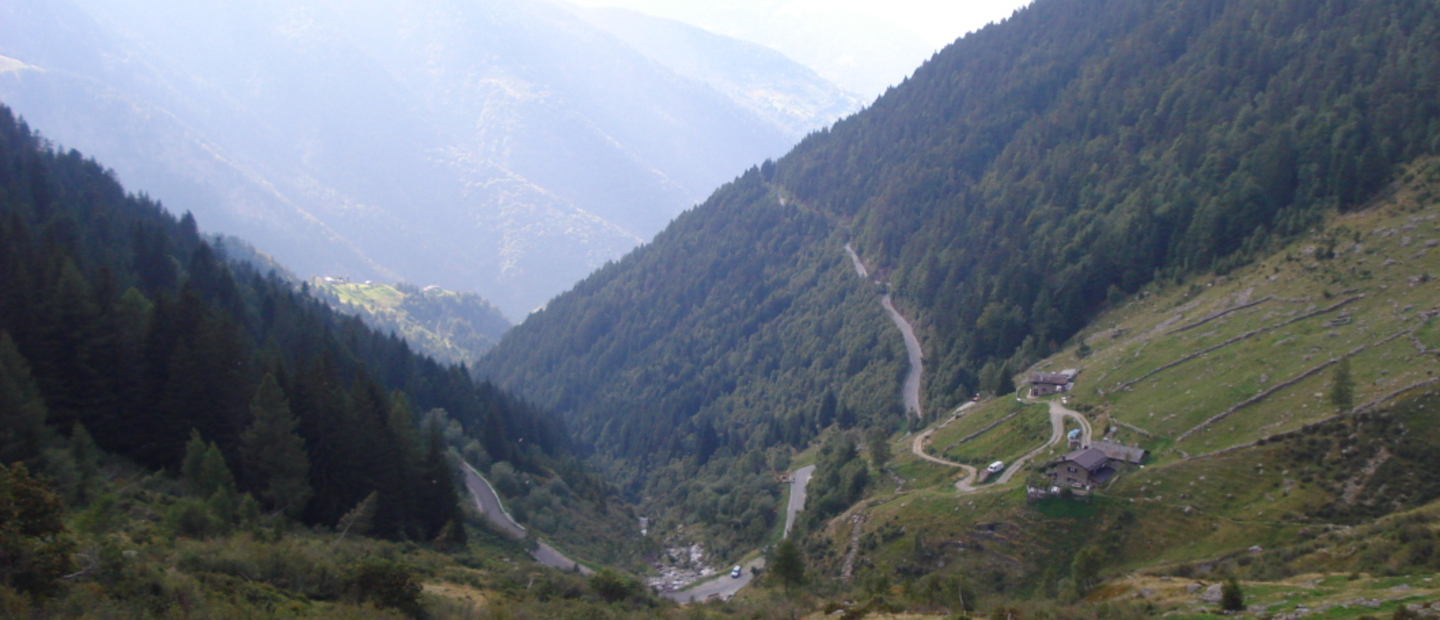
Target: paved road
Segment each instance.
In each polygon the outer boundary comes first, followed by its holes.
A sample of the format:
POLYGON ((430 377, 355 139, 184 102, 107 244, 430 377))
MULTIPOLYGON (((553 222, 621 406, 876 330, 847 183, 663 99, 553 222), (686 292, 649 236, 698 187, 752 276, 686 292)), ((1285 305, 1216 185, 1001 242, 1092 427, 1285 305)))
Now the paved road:
MULTIPOLYGON (((1008 465, 1007 469, 989 486, 1002 485, 1008 482, 1028 461, 1062 440, 1065 434, 1065 418, 1073 419, 1082 428, 1082 444, 1088 445, 1092 437, 1092 429, 1087 419, 1079 413, 1063 406, 1059 400, 1049 400, 1048 405, 1052 431, 1050 436, 1046 442, 1008 465)), ((954 415, 943 423, 925 431, 916 437, 912 445, 912 451, 916 456, 933 463, 963 469, 967 475, 955 483, 958 492, 967 493, 981 490, 973 486, 978 471, 974 467, 950 461, 927 454, 924 449, 931 435, 954 419, 954 415)), ((956 414, 969 406, 967 402, 956 414)))
POLYGON ((489 521, 507 535, 516 539, 524 539, 527 535, 526 529, 515 521, 505 510, 497 494, 487 480, 467 463, 463 463, 463 468, 466 486, 475 502, 477 508, 489 521))
POLYGON ((713 598, 728 600, 753 579, 753 569, 765 567, 765 561, 764 557, 757 557, 742 565, 741 577, 735 578, 730 577, 728 569, 723 575, 684 590, 661 593, 664 597, 680 603, 701 602, 713 598))
MULTIPOLYGON (((738 578, 730 578, 728 570, 721 576, 686 589, 661 593, 665 598, 681 603, 696 602, 714 598, 726 601, 753 580, 752 570, 765 567, 765 559, 762 555, 742 565, 742 575, 738 578)), ((788 537, 797 514, 803 508, 806 498, 806 489, 815 469, 814 464, 796 470, 792 475, 790 496, 787 507, 784 536, 788 537)))
MULTIPOLYGON (((923 412, 920 397, 920 385, 923 372, 923 350, 910 324, 893 306, 891 296, 887 293, 881 297, 881 304, 902 334, 910 365, 902 390, 902 397, 906 411, 911 412, 923 420, 923 412)), ((869 278, 869 273, 865 266, 848 242, 844 247, 858 275, 863 278, 869 278)))
POLYGON ((544 542, 538 542, 537 548, 531 551, 531 555, 542 564, 550 567, 569 572, 579 571, 583 575, 592 575, 595 571, 572 560, 544 542))
MULTIPOLYGON (((488 481, 466 462, 462 467, 465 477, 465 483, 480 512, 494 525, 507 535, 518 540, 524 540, 528 535, 526 529, 515 521, 505 510, 498 496, 488 481)), ((531 553, 532 557, 544 565, 564 571, 575 571, 577 567, 582 574, 593 574, 593 570, 579 564, 545 543, 537 541, 538 545, 531 553)))
POLYGON ((978 473, 976 469, 972 466, 951 461, 930 455, 925 452, 924 447, 930 437, 939 427, 935 427, 924 431, 916 437, 912 443, 912 452, 917 456, 927 461, 940 465, 962 469, 967 474, 955 483, 957 491, 964 493, 972 492, 976 490, 972 485, 978 473))
POLYGON ((787 508, 783 537, 787 538, 792 528, 795 518, 799 511, 803 509, 806 499, 806 488, 815 469, 816 465, 810 465, 796 470, 792 476, 791 487, 787 508))
POLYGON ((845 250, 849 256, 858 275, 863 278, 868 278, 868 270, 855 252, 850 244, 846 243, 844 247, 845 250))
POLYGON ((1028 453, 1010 465, 995 484, 1003 484, 1009 481, 1024 464, 1048 448, 1060 442, 1064 436, 1064 419, 1069 418, 1075 420, 1082 430, 1082 445, 1089 445, 1092 435, 1091 427, 1087 419, 1082 415, 1063 406, 1058 399, 1048 401, 1052 432, 1046 443, 1028 453))
POLYGON ((924 416, 920 400, 920 390, 921 376, 923 372, 923 354, 921 346, 910 325, 905 319, 894 307, 889 294, 885 294, 881 299, 882 305, 902 333, 909 360, 910 367, 905 379, 902 392, 905 409, 923 420, 924 416))

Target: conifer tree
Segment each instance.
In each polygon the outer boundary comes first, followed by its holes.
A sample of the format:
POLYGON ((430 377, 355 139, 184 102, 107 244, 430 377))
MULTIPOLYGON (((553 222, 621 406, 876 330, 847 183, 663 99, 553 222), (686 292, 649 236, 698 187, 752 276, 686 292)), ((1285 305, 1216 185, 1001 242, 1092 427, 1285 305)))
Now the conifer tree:
POLYGON ((871 429, 868 434, 868 446, 871 460, 874 466, 878 470, 882 470, 892 457, 892 453, 890 448, 888 435, 886 431, 883 427, 877 427, 871 429))
POLYGON ((782 583, 787 594, 792 586, 802 584, 805 578, 805 569, 804 560, 799 548, 793 540, 787 538, 781 541, 776 547, 771 570, 782 583))
POLYGON ((283 512, 292 517, 299 517, 313 493, 309 480, 309 463, 303 440, 296 431, 298 422, 292 414, 287 400, 273 375, 268 374, 262 378, 250 406, 253 422, 242 435, 241 452, 245 471, 260 498, 272 509, 283 512))
POLYGON ((218 492, 235 493, 234 479, 218 446, 212 442, 208 443, 204 442, 198 431, 192 430, 190 439, 186 445, 186 450, 182 466, 182 477, 193 493, 201 498, 209 498, 218 492))
POLYGON ((191 490, 198 493, 198 487, 194 486, 199 479, 204 466, 205 444, 198 431, 192 429, 189 439, 185 446, 185 451, 181 466, 181 476, 186 483, 192 485, 191 490))
POLYGON ((1221 595, 1222 610, 1229 612, 1234 612, 1243 611, 1245 607, 1243 591, 1237 580, 1232 577, 1222 586, 1221 595))
POLYGON ((341 518, 336 527, 341 530, 342 539, 351 532, 361 535, 368 533, 373 527, 379 501, 379 492, 371 492, 367 497, 341 518))
POLYGON ((1347 411, 1353 407, 1354 401, 1354 382, 1351 372, 1349 356, 1343 358, 1335 365, 1333 373, 1329 396, 1331 403, 1341 412, 1347 411))
POLYGON ((46 408, 30 372, 30 368, 7 332, 0 331, 0 464, 7 464, 34 459, 40 452, 41 439, 46 431, 46 408))
POLYGON ((75 499, 77 503, 82 504, 88 503, 94 498, 101 474, 100 469, 100 459, 101 453, 90 434, 82 424, 76 424, 72 430, 68 446, 70 455, 76 467, 77 481, 75 492, 75 499))

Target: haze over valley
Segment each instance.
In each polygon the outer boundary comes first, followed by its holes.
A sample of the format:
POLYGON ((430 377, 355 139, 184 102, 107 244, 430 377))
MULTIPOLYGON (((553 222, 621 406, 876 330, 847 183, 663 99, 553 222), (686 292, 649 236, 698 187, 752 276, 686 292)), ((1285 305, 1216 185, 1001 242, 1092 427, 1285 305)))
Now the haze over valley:
POLYGON ((779 154, 805 133, 857 108, 855 98, 779 54, 661 20, 633 18, 615 28, 633 40, 664 40, 641 50, 562 5, 540 2, 331 3, 327 2, 110 2, 106 0, 17 1, 6 4, 0 30, 0 97, 56 143, 102 157, 125 181, 178 210, 195 212, 211 229, 243 237, 305 277, 327 275, 392 282, 405 280, 482 293, 515 321, 598 266, 627 252, 743 168, 779 154), (683 58, 683 64, 657 64, 655 57, 683 58))
POLYGON ((534 0, 238 1, 19 0, 0 6, 0 451, 0 614, 5 617, 764 620, 1136 619, 1399 620, 1440 616, 1440 162, 1440 10, 1429 0, 1039 0, 986 27, 935 24, 959 13, 843 0, 827 18, 799 24, 824 7, 799 0, 577 7, 534 0), (761 31, 842 48, 860 32, 940 50, 897 76, 883 48, 848 77, 759 40, 761 31), (749 15, 774 16, 745 34, 715 25, 749 15), (837 25, 858 14, 874 17, 873 30, 837 25))

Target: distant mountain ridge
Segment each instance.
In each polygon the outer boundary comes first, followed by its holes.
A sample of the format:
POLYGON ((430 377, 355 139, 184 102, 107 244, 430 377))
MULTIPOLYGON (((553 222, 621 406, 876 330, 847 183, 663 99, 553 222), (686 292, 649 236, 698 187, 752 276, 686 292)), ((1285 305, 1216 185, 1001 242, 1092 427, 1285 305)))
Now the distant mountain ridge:
POLYGON ((343 272, 362 279, 432 281, 452 290, 478 290, 512 316, 522 316, 600 265, 648 238, 738 170, 784 151, 794 136, 700 81, 679 75, 558 6, 539 1, 474 3, 445 0, 409 4, 206 0, 195 3, 96 0, 18 1, 0 8, 0 55, 14 60, 0 68, 0 97, 54 141, 82 148, 113 165, 127 183, 150 192, 176 209, 193 211, 220 231, 243 237, 304 276, 343 272))
POLYGON ((772 49, 720 35, 676 21, 654 17, 630 10, 611 8, 579 9, 578 14, 587 21, 622 39, 652 60, 675 71, 706 83, 772 123, 797 141, 808 133, 828 126, 843 116, 857 111, 864 105, 861 98, 820 77, 816 72, 772 49))

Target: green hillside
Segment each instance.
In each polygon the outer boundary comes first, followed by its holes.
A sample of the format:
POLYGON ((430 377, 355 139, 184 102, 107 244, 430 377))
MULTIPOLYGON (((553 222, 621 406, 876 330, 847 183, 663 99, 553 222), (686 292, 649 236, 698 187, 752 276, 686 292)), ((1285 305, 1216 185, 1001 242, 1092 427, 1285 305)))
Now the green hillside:
MULTIPOLYGON (((1143 468, 1128 467, 1087 501, 1053 498, 1028 501, 1023 487, 1036 483, 1046 461, 1065 452, 1063 444, 1045 451, 1009 483, 957 494, 959 470, 928 463, 910 453, 911 436, 893 441, 894 471, 906 480, 901 489, 882 484, 807 541, 818 571, 838 575, 853 544, 856 549, 852 587, 864 590, 888 578, 915 606, 924 603, 923 584, 946 580, 969 584, 977 598, 997 605, 1019 592, 1039 593, 1050 602, 1031 602, 1026 614, 1082 597, 1090 602, 1139 600, 1149 614, 1217 617, 1217 605, 1184 588, 1238 578, 1261 614, 1293 613, 1302 606, 1331 618, 1388 617, 1399 607, 1436 601, 1434 540, 1440 488, 1431 472, 1440 455, 1440 403, 1433 332, 1440 300, 1433 290, 1440 260, 1431 250, 1440 235, 1440 161, 1427 159, 1402 169, 1397 182, 1366 208, 1333 218, 1251 264, 1222 275, 1202 274, 1168 286, 1152 285, 1102 315, 1063 351, 1031 369, 1078 368, 1082 371, 1068 400, 1107 439, 1152 450, 1143 468), (1350 361, 1351 406, 1341 408, 1332 397, 1336 359, 1350 361), (1086 548, 1093 557, 1080 584, 1075 566, 1086 548), (1089 354, 1077 358, 1082 341, 1089 354)), ((971 464, 1015 457, 1045 440, 1017 441, 1026 427, 1044 421, 1044 409, 1006 398, 988 400, 938 424, 929 452, 971 464)))
POLYGON ((448 291, 435 286, 420 288, 407 283, 392 285, 353 282, 343 278, 315 277, 308 282, 310 292, 343 313, 356 315, 373 328, 401 336, 420 353, 446 364, 472 364, 494 346, 511 324, 494 305, 476 293, 448 291))
MULTIPOLYGON (((1440 16, 1429 3, 1409 0, 1168 2, 1051 0, 950 45, 868 109, 808 138, 783 159, 752 169, 676 221, 649 245, 600 270, 518 326, 477 367, 484 375, 565 417, 600 466, 651 514, 665 514, 670 528, 699 523, 703 538, 723 549, 750 549, 768 536, 772 501, 730 491, 761 484, 770 469, 832 428, 873 427, 891 431, 926 424, 977 392, 999 392, 1006 377, 1058 351, 1101 313, 1154 286, 1173 287, 1200 273, 1229 273, 1300 237, 1335 213, 1349 213, 1370 199, 1408 163, 1435 150, 1439 136, 1440 16), (926 420, 906 417, 897 395, 906 364, 897 334, 876 299, 887 290, 923 340, 926 420), (869 279, 858 277, 843 249, 848 241, 871 270, 869 279)), ((1151 431, 1174 438, 1257 387, 1221 377, 1215 391, 1151 431)), ((1229 336, 1213 327, 1186 333, 1196 339, 1170 351, 1148 348, 1132 368, 1115 370, 1113 384, 1229 336)), ((1346 299, 1353 285, 1328 284, 1332 298, 1256 306, 1261 313, 1318 310, 1346 299)), ((1305 368, 1304 353, 1276 361, 1269 381, 1278 382, 1305 368)), ((1019 446, 1042 428, 991 439, 998 454, 1019 446)), ((1153 407, 1117 414, 1144 429, 1153 407)), ((1226 445, 1201 433, 1192 452, 1226 445)), ((1350 329, 1350 347, 1370 342, 1350 329)), ((1217 430, 1248 422, 1243 412, 1217 430)), ((1369 372, 1363 355, 1355 372, 1369 372)))

